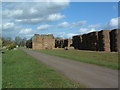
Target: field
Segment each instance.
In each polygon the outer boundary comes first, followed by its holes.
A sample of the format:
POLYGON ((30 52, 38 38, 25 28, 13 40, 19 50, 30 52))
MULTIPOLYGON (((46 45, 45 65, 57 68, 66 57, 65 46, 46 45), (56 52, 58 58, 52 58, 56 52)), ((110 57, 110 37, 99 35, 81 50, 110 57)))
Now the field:
POLYGON ((18 49, 19 50, 15 50, 7 51, 7 49, 3 55, 3 62, 2 60, 3 66, 3 88, 69 88, 82 87, 81 85, 75 82, 71 81, 67 78, 54 70, 48 66, 47 66, 36 60, 22 51, 18 49))
POLYGON ((112 52, 113 53, 109 52, 100 52, 90 51, 76 50, 38 50, 36 51, 40 52, 52 55, 61 57, 70 59, 78 61, 92 64, 96 64, 97 65, 106 67, 114 69, 118 69, 118 53, 112 52))

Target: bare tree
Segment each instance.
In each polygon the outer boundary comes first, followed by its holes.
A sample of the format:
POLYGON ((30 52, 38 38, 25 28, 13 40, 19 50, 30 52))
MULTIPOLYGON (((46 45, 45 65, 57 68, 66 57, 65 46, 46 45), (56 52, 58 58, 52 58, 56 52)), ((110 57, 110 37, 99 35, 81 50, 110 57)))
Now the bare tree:
POLYGON ((26 43, 27 39, 25 38, 23 38, 20 43, 21 48, 22 47, 26 46, 26 43))
POLYGON ((18 36, 16 37, 15 38, 15 42, 19 47, 22 40, 22 38, 18 36))

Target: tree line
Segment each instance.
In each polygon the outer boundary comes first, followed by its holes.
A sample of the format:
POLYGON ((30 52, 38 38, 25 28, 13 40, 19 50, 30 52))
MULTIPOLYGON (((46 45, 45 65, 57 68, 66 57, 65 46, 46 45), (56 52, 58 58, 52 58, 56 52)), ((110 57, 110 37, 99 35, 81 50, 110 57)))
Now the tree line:
MULTIPOLYGON (((27 40, 26 38, 22 38, 18 36, 14 38, 14 41, 12 38, 8 37, 4 37, 0 38, 2 46, 1 44, 1 47, 4 47, 8 49, 12 49, 18 47, 28 47, 29 45, 29 48, 31 44, 31 40, 27 40)), ((32 46, 31 45, 31 47, 32 47, 32 46)))

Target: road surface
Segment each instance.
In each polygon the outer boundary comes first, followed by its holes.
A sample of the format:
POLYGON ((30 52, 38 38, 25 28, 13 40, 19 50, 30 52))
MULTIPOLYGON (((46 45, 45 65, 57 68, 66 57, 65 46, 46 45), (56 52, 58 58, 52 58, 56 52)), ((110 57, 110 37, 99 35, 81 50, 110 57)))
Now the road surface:
POLYGON ((21 49, 25 52, 41 62, 50 66, 56 70, 63 74, 70 79, 80 83, 84 85, 89 88, 118 88, 118 72, 117 70, 113 70, 108 68, 101 67, 96 65, 84 63, 72 60, 61 58, 62 57, 53 56, 45 54, 35 51, 26 49, 21 49))

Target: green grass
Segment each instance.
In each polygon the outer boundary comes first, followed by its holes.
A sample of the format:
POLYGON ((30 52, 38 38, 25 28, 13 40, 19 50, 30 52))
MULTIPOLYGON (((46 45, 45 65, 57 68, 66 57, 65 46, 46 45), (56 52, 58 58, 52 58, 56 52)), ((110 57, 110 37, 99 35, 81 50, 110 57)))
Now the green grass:
POLYGON ((54 70, 48 66, 36 60, 22 51, 18 49, 18 50, 9 51, 5 51, 5 54, 3 54, 3 84, 3 88, 69 88, 84 87, 78 83, 71 81, 63 75, 62 75, 54 70))
POLYGON ((40 52, 52 55, 61 57, 70 59, 78 61, 92 64, 96 64, 97 65, 106 67, 114 69, 118 69, 118 53, 104 52, 87 51, 79 50, 38 50, 36 51, 40 52))

